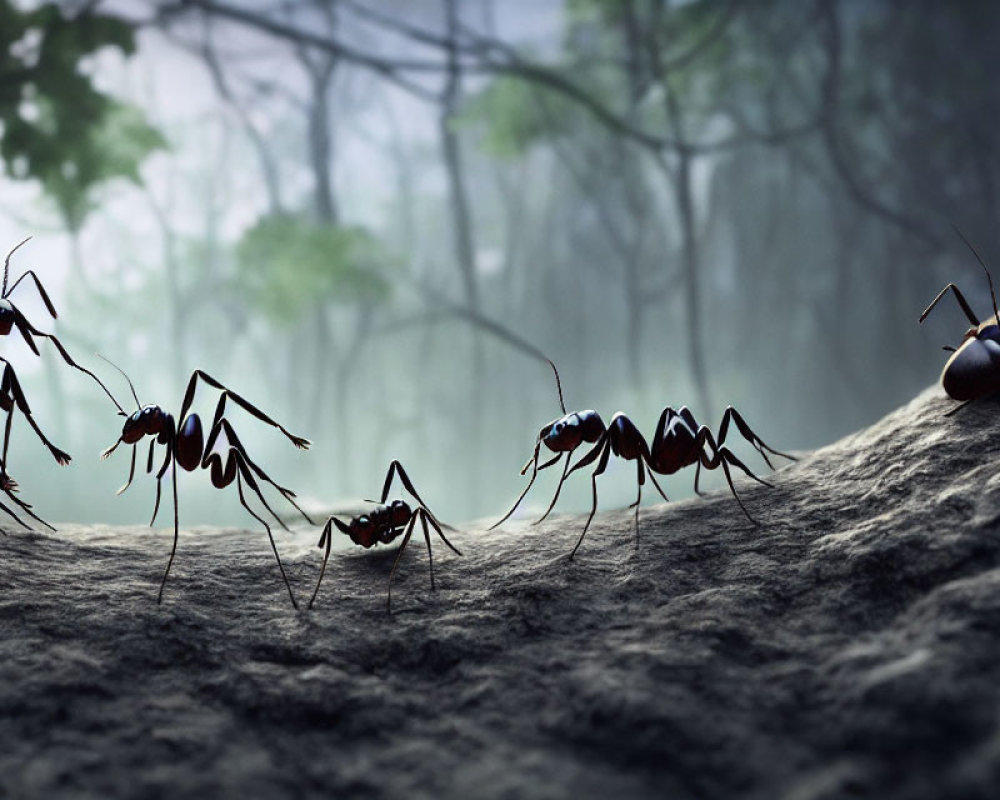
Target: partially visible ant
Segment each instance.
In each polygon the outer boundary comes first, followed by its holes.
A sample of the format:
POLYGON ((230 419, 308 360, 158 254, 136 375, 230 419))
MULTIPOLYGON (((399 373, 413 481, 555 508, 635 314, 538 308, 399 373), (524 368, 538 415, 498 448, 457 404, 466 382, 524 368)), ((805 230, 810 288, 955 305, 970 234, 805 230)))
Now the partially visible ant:
POLYGON ((51 317, 57 319, 58 315, 50 298, 39 278, 33 270, 27 270, 8 287, 10 260, 14 253, 32 238, 28 237, 15 246, 5 258, 3 279, 0 288, 0 336, 8 336, 15 327, 35 356, 40 355, 34 336, 50 339, 65 362, 70 366, 84 373, 96 382, 124 416, 124 412, 104 383, 92 372, 74 361, 57 337, 53 334, 46 333, 33 326, 10 298, 21 281, 29 277, 33 280, 39 295, 51 317))
MULTIPOLYGON (((47 447, 59 465, 64 466, 70 463, 71 458, 69 454, 53 445, 43 433, 34 419, 21 386, 12 365, 7 359, 0 357, 4 369, 0 378, 0 410, 6 413, 2 451, 0 458, 0 490, 28 515, 54 532, 54 527, 38 516, 31 510, 32 506, 14 495, 18 489, 17 482, 7 474, 8 450, 15 406, 22 413, 43 444, 47 447)), ((9 515, 25 528, 30 528, 8 507, 0 502, 0 509, 9 515)))
POLYGON ((150 525, 154 524, 160 504, 162 478, 170 467, 173 494, 174 528, 173 547, 158 591, 157 604, 161 603, 164 589, 176 552, 179 534, 176 465, 190 472, 200 467, 209 470, 212 485, 221 489, 236 481, 240 504, 266 529, 277 564, 287 588, 293 607, 299 608, 279 557, 270 525, 247 504, 243 489, 243 482, 253 491, 267 510, 283 528, 288 529, 284 522, 271 508, 261 491, 258 479, 273 486, 310 524, 315 524, 294 500, 294 492, 275 483, 251 458, 225 415, 226 401, 230 399, 254 417, 280 430, 297 448, 306 449, 311 445, 308 440, 293 434, 247 401, 201 370, 195 370, 191 375, 179 414, 182 423, 177 427, 174 417, 156 405, 142 406, 131 381, 125 372, 109 361, 126 378, 138 409, 126 419, 119 439, 101 454, 102 459, 108 458, 121 443, 132 445, 131 465, 127 482, 117 491, 119 495, 130 486, 134 476, 138 443, 146 436, 154 437, 150 442, 146 472, 152 473, 155 446, 165 445, 164 461, 156 474, 156 498, 150 525), (199 379, 221 392, 206 442, 203 436, 201 420, 196 413, 189 414, 199 379))
POLYGON ((353 542, 367 549, 379 543, 388 545, 406 530, 389 574, 387 593, 387 612, 391 614, 391 589, 393 578, 419 518, 427 546, 429 562, 431 589, 435 590, 432 552, 428 524, 433 527, 441 539, 452 551, 461 557, 461 553, 445 536, 441 527, 450 527, 438 521, 420 497, 403 467, 398 460, 393 460, 389 467, 378 504, 369 512, 356 516, 346 523, 331 514, 324 527, 317 547, 325 548, 324 558, 318 580, 308 607, 312 608, 324 576, 331 548, 333 525, 350 537, 353 542), (398 499, 386 504, 393 479, 397 472, 406 490, 419 503, 415 509, 405 501, 398 499))
POLYGON ((952 283, 948 283, 931 302, 919 317, 920 324, 950 289, 972 326, 964 333, 962 342, 958 347, 944 346, 944 350, 952 352, 942 371, 940 380, 945 392, 953 399, 962 402, 946 414, 953 414, 975 399, 1000 392, 1000 316, 990 272, 976 250, 956 227, 956 232, 973 254, 986 274, 990 290, 994 315, 980 322, 959 289, 952 283))
POLYGON ((622 413, 616 413, 595 446, 574 465, 563 478, 597 460, 597 466, 592 474, 593 505, 585 526, 569 557, 573 558, 583 541, 597 508, 597 477, 605 471, 611 452, 624 459, 636 461, 639 491, 635 502, 628 508, 635 508, 636 531, 638 532, 638 511, 646 469, 655 486, 660 489, 652 473, 670 475, 687 466, 697 465, 694 484, 695 493, 702 496, 698 486, 701 468, 713 470, 721 466, 731 491, 748 520, 756 525, 760 524, 751 517, 734 487, 729 465, 736 466, 751 478, 766 486, 773 486, 756 475, 724 445, 731 420, 739 432, 761 455, 770 468, 774 469, 767 453, 797 461, 794 456, 773 449, 757 436, 733 407, 729 406, 724 412, 717 437, 705 425, 698 425, 692 413, 684 406, 678 412, 668 406, 661 413, 651 447, 631 420, 622 413))

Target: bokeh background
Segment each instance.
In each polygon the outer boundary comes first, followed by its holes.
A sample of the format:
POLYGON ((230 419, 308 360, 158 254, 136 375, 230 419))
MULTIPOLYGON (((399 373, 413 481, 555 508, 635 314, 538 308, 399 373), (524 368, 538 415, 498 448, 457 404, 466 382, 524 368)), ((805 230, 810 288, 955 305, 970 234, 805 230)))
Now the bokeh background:
MULTIPOLYGON (((999 263, 997 228, 1000 185, 1000 4, 986 0, 938 2, 867 0, 335 0, 38 3, 0 0, 0 251, 34 237, 11 257, 11 279, 34 268, 61 312, 54 323, 26 281, 11 297, 36 326, 55 333, 79 361, 102 376, 128 411, 135 406, 123 378, 94 354, 101 353, 129 372, 141 400, 177 413, 191 370, 203 369, 315 443, 307 454, 236 409, 229 415, 256 461, 318 509, 377 496, 389 459, 399 458, 438 517, 453 521, 500 516, 525 483, 518 474, 542 425, 560 414, 552 373, 531 347, 558 363, 568 408, 626 412, 650 436, 662 407, 687 405, 714 429, 726 404, 737 407, 766 442, 783 449, 811 449, 867 424, 932 382, 968 324, 951 298, 921 327, 916 318, 945 282, 955 281, 982 317, 992 312, 985 275, 954 229, 959 228, 989 264, 999 263)), ((126 450, 101 463, 97 453, 116 439, 122 421, 101 391, 44 343, 38 359, 12 334, 0 346, 20 376, 37 422, 75 461, 59 469, 18 414, 8 464, 39 513, 52 520, 139 522, 152 510, 153 481, 144 475, 116 499, 129 465, 126 450)), ((181 522, 247 524, 233 489, 220 494, 198 473, 181 479, 181 522)), ((635 495, 634 469, 615 462, 601 483, 602 508, 625 504, 635 495)), ((566 489, 563 511, 589 507, 590 483, 582 476, 566 489)), ((690 495, 690 470, 663 483, 672 497, 690 495)), ((195 410, 211 417, 217 394, 200 389, 195 410)), ((546 503, 554 475, 529 500, 546 503)))

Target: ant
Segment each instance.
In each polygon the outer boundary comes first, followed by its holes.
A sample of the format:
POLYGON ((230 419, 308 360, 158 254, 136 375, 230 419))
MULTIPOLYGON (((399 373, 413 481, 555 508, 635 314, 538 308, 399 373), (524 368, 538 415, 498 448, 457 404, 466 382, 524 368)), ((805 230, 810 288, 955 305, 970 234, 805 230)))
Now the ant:
POLYGON ((595 446, 574 465, 563 478, 597 461, 592 477, 593 502, 591 511, 583 530, 569 557, 573 558, 583 541, 597 508, 597 477, 605 471, 611 452, 624 459, 637 461, 638 497, 629 508, 635 507, 636 529, 638 533, 638 511, 646 469, 655 486, 660 489, 652 474, 670 475, 687 466, 697 465, 694 484, 695 493, 702 496, 698 486, 701 469, 713 470, 721 466, 732 494, 749 521, 756 525, 735 489, 730 471, 730 465, 738 467, 751 478, 768 487, 773 485, 756 475, 724 445, 731 420, 739 432, 761 455, 770 468, 774 469, 767 452, 795 461, 796 457, 773 449, 756 435, 736 409, 729 405, 724 412, 716 437, 707 426, 698 424, 689 409, 682 407, 678 412, 668 406, 661 412, 651 447, 634 424, 624 413, 616 413, 595 446))
POLYGON ((461 556, 461 552, 445 538, 442 527, 453 528, 438 521, 420 497, 403 467, 398 460, 392 460, 388 470, 379 502, 372 511, 355 517, 346 523, 331 515, 324 526, 318 546, 325 549, 323 562, 317 584, 308 606, 312 608, 324 576, 331 548, 332 538, 332 524, 351 538, 353 542, 367 549, 378 543, 389 544, 406 530, 389 575, 387 594, 387 612, 391 614, 391 589, 393 578, 418 519, 422 526, 429 558, 431 589, 434 590, 433 558, 428 523, 433 527, 442 540, 452 551, 461 556), (405 500, 396 500, 386 504, 393 479, 397 473, 406 489, 419 505, 413 509, 405 500))
MULTIPOLYGON (((15 407, 23 414, 41 441, 49 450, 59 465, 64 466, 70 463, 71 459, 69 454, 53 445, 43 433, 33 417, 22 388, 12 365, 7 359, 0 357, 0 362, 4 364, 0 384, 0 410, 6 413, 2 451, 0 458, 0 490, 28 515, 54 532, 54 527, 39 517, 31 510, 32 506, 14 495, 18 488, 18 483, 7 474, 8 450, 14 411, 15 407)), ((9 507, 0 502, 0 508, 23 526, 30 529, 9 507)))
POLYGON ((8 336, 15 327, 35 356, 40 355, 34 336, 50 339, 65 362, 70 366, 86 374, 99 385, 123 415, 123 410, 103 382, 92 372, 74 361, 57 337, 53 334, 46 333, 34 327, 10 298, 21 281, 29 277, 33 280, 39 295, 51 317, 57 320, 58 314, 49 296, 34 270, 27 270, 8 287, 10 260, 14 253, 32 238, 28 237, 15 246, 5 258, 3 279, 0 288, 0 336, 8 336))
POLYGON ((557 501, 563 483, 568 473, 572 453, 584 442, 592 444, 600 440, 607 428, 597 411, 590 410, 568 413, 565 406, 559 373, 553 361, 545 358, 554 372, 561 408, 563 415, 542 427, 536 438, 533 453, 520 472, 523 477, 529 468, 533 468, 529 482, 512 506, 502 518, 487 530, 492 530, 500 525, 510 517, 530 490, 537 477, 539 471, 554 466, 565 454, 566 459, 557 489, 546 511, 534 524, 538 524, 548 516, 557 501), (557 455, 544 463, 539 464, 540 451, 542 444, 557 455))
POLYGON ((1000 316, 990 272, 977 251, 956 227, 956 232, 970 249, 986 273, 990 290, 994 315, 981 323, 956 285, 950 282, 941 290, 919 317, 919 324, 923 322, 932 310, 949 290, 953 292, 959 305, 972 325, 963 336, 963 340, 959 347, 944 346, 944 350, 952 352, 942 371, 940 380, 946 393, 961 404, 948 411, 947 415, 953 414, 977 398, 1000 392, 1000 316))
MULTIPOLYGON (((235 481, 241 505, 265 527, 281 574, 287 588, 293 607, 299 608, 279 557, 270 525, 247 504, 243 489, 244 483, 255 493, 264 506, 283 528, 289 529, 268 504, 262 493, 257 479, 270 484, 311 524, 315 524, 295 501, 293 491, 275 483, 251 458, 225 415, 228 398, 259 420, 279 429, 299 449, 308 449, 309 440, 296 436, 250 403, 201 370, 195 370, 191 375, 179 414, 182 423, 177 427, 174 417, 156 405, 142 406, 127 373, 109 361, 127 380, 138 409, 126 419, 119 439, 101 454, 102 459, 108 458, 121 443, 133 446, 128 481, 116 492, 121 495, 130 485, 134 476, 138 443, 147 436, 154 437, 150 442, 146 471, 152 473, 155 446, 165 445, 164 461, 156 474, 156 498, 150 526, 155 522, 160 503, 162 478, 171 466, 177 465, 186 470, 209 469, 212 485, 221 490, 235 481), (200 417, 195 413, 188 414, 199 379, 221 392, 206 442, 204 438, 200 417)), ((174 517, 174 534, 172 550, 160 585, 156 603, 161 603, 165 585, 176 553, 179 532, 176 466, 171 471, 174 517)))

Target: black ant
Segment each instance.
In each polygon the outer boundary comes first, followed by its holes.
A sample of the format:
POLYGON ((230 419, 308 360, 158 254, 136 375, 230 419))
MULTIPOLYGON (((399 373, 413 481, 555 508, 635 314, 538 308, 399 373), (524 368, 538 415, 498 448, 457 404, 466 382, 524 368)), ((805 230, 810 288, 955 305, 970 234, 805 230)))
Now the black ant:
POLYGON ((309 604, 312 608, 324 576, 331 548, 333 525, 350 537, 353 542, 367 549, 378 543, 388 544, 395 540, 405 529, 405 534, 390 571, 387 593, 387 612, 391 612, 391 592, 392 580, 419 518, 428 549, 431 589, 434 590, 433 558, 428 523, 433 527, 442 540, 452 551, 461 557, 461 552, 449 542, 442 531, 442 527, 450 527, 438 521, 420 497, 399 461, 393 460, 388 469, 379 503, 370 512, 357 516, 345 523, 334 516, 330 516, 323 529, 318 546, 325 549, 323 562, 317 584, 309 604), (397 472, 405 488, 420 505, 413 509, 405 500, 396 500, 386 504, 392 481, 397 472))
POLYGON ((583 443, 596 443, 604 434, 607 428, 597 411, 590 410, 568 413, 564 401, 558 370, 552 361, 545 358, 554 372, 561 408, 563 415, 542 427, 536 438, 533 453, 520 472, 523 477, 529 468, 533 470, 530 480, 515 502, 503 517, 487 530, 492 530, 500 525, 512 515, 531 488, 537 477, 539 471, 551 467, 566 456, 564 467, 555 493, 545 513, 532 524, 537 524, 546 518, 553 509, 568 471, 572 453, 583 443), (539 464, 540 452, 542 444, 557 455, 546 462, 539 464))
POLYGON ((774 469, 767 452, 792 460, 798 460, 793 456, 773 449, 757 436, 733 407, 729 406, 724 412, 717 437, 705 425, 698 425, 692 413, 685 406, 678 411, 668 407, 661 413, 651 447, 628 417, 621 413, 616 413, 596 445, 570 469, 563 480, 575 471, 598 461, 597 466, 592 474, 593 503, 591 512, 570 558, 574 556, 585 536, 597 508, 597 477, 605 471, 611 452, 625 460, 636 460, 639 490, 637 500, 630 506, 635 508, 637 531, 638 527, 638 511, 644 480, 644 467, 649 470, 649 476, 658 489, 653 473, 670 475, 687 466, 697 465, 694 485, 695 493, 701 495, 698 484, 702 467, 710 470, 722 467, 730 490, 749 521, 759 525, 750 515, 735 489, 730 472, 730 465, 736 466, 753 479, 766 486, 773 486, 756 475, 724 445, 731 420, 740 433, 761 455, 770 468, 774 469))
POLYGON ((994 313, 992 317, 980 322, 959 289, 952 283, 948 283, 931 302, 919 317, 920 324, 949 290, 953 292, 959 305, 971 324, 959 347, 945 346, 944 350, 953 352, 942 371, 940 380, 945 391, 951 398, 963 402, 946 413, 953 414, 975 399, 1000 392, 1000 318, 992 280, 988 269, 976 250, 956 227, 958 234, 976 257, 986 274, 989 285, 994 313))
MULTIPOLYGON (((49 450, 59 465, 64 466, 70 463, 71 458, 69 454, 53 445, 42 432, 32 415, 22 388, 12 365, 7 359, 0 357, 0 362, 4 364, 0 384, 0 410, 6 413, 2 454, 0 458, 0 490, 28 515, 51 530, 56 530, 53 526, 43 520, 31 510, 32 506, 14 495, 18 488, 17 482, 7 474, 8 450, 15 406, 23 414, 42 442, 49 450)), ((0 502, 0 508, 25 527, 31 529, 9 508, 0 502)))
POLYGON ((16 288, 25 278, 30 277, 34 282, 39 295, 51 317, 57 320, 58 314, 49 296, 39 278, 33 270, 27 270, 8 287, 9 263, 14 253, 32 238, 28 237, 15 246, 7 255, 4 264, 4 271, 0 293, 0 336, 8 336, 15 327, 28 346, 36 356, 41 354, 33 337, 37 336, 51 340, 65 362, 70 366, 86 374, 99 385, 123 415, 123 410, 102 381, 92 372, 74 361, 57 337, 53 334, 46 333, 34 327, 10 298, 16 288))
MULTIPOLYGON (((156 475, 157 486, 155 503, 150 525, 155 522, 160 503, 162 478, 170 467, 175 464, 190 472, 200 467, 209 470, 212 485, 221 489, 236 481, 240 502, 247 511, 265 527, 280 571, 287 588, 293 607, 298 608, 292 588, 284 571, 269 524, 248 505, 243 490, 243 482, 257 495, 264 506, 283 528, 289 529, 268 504, 262 493, 257 479, 270 484, 295 507, 310 524, 315 524, 294 500, 294 492, 275 483, 250 457, 229 421, 224 416, 227 399, 231 399, 254 417, 278 429, 299 448, 307 449, 311 443, 306 439, 296 436, 247 401, 201 370, 195 370, 191 375, 179 414, 181 422, 179 429, 172 415, 155 405, 141 406, 131 381, 122 369, 113 364, 125 377, 139 409, 125 420, 119 439, 101 454, 102 459, 108 458, 121 443, 133 445, 128 481, 118 491, 119 495, 130 486, 134 476, 138 443, 146 436, 155 437, 150 443, 146 472, 152 473, 155 446, 165 445, 165 457, 156 475), (201 420, 196 413, 188 414, 199 379, 221 392, 207 441, 204 440, 201 420)), ((179 527, 176 467, 171 472, 174 515, 174 534, 172 550, 160 586, 156 603, 161 603, 164 589, 177 549, 179 527)))

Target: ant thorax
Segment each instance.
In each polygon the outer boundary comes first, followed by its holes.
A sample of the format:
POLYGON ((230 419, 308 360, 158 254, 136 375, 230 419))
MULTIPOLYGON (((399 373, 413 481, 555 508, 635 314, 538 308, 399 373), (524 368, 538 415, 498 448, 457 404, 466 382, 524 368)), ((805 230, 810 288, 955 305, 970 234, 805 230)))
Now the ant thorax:
POLYGON ((696 436, 696 432, 680 413, 670 410, 664 428, 662 436, 664 440, 677 438, 680 441, 693 441, 696 436))

